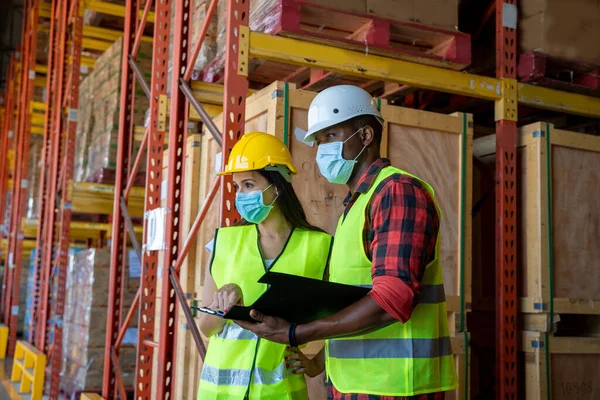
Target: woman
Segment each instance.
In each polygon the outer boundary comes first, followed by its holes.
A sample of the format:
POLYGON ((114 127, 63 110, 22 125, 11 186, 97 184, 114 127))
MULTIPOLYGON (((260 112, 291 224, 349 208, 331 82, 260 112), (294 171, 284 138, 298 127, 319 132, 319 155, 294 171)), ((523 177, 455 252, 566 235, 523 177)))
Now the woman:
MULTIPOLYGON (((288 149, 280 140, 266 133, 255 132, 244 135, 232 149, 224 174, 231 174, 236 191, 236 208, 243 219, 238 226, 218 229, 214 239, 207 247, 212 253, 212 259, 205 278, 203 306, 224 311, 237 304, 252 304, 266 289, 266 285, 257 282, 265 272, 272 271, 298 275, 322 280, 328 262, 332 237, 308 223, 303 209, 291 185, 291 174, 297 173, 288 149)), ((308 399, 304 374, 292 374, 286 368, 284 357, 286 346, 263 340, 232 322, 203 313, 199 322, 200 329, 210 340, 201 376, 198 399, 308 399)))

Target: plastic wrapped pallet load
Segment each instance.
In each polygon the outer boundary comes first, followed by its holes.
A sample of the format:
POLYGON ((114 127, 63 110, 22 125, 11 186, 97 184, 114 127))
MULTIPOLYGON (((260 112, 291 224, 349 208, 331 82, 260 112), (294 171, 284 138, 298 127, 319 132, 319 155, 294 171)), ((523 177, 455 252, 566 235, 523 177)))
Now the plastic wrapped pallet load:
MULTIPOLYGON (((105 351, 109 278, 110 274, 110 249, 89 249, 78 252, 71 257, 68 271, 63 336, 63 379, 61 379, 61 388, 68 396, 80 391, 101 389, 103 378, 105 351)), ((128 335, 120 349, 121 371, 125 387, 132 387, 135 379, 136 351, 135 341, 137 336, 133 327, 133 334, 128 335)), ((139 284, 139 279, 126 279, 123 304, 126 313, 132 303, 139 284)), ((131 326, 135 327, 137 320, 134 316, 131 326)))

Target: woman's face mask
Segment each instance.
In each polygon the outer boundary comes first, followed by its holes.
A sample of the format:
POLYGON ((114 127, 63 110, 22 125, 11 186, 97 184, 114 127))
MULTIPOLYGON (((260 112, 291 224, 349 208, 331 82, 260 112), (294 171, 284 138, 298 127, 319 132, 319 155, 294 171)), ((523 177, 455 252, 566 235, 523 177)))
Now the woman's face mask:
POLYGON ((264 221, 269 214, 278 196, 268 205, 264 205, 263 193, 269 189, 272 185, 271 183, 266 189, 249 192, 237 192, 235 204, 238 211, 241 217, 248 222, 258 224, 264 221))
POLYGON ((348 182, 358 158, 366 148, 366 146, 364 146, 360 153, 352 160, 345 160, 343 157, 343 144, 364 129, 364 126, 354 133, 343 142, 335 142, 318 145, 316 160, 321 173, 329 182, 336 184, 345 184, 348 182))

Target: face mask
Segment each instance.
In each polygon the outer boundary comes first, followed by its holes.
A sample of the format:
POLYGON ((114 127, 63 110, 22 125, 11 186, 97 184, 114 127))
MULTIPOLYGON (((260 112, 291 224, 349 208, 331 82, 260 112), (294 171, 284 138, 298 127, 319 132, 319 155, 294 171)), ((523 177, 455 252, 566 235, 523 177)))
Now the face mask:
POLYGON ((352 160, 345 160, 342 155, 344 143, 348 141, 364 128, 364 127, 354 133, 343 142, 336 142, 319 145, 316 158, 321 174, 330 182, 336 184, 345 184, 348 182, 358 158, 367 146, 364 146, 360 153, 352 160))
POLYGON ((258 190, 247 193, 239 192, 236 193, 236 208, 243 219, 251 223, 258 224, 265 220, 269 214, 277 197, 273 201, 270 205, 265 205, 263 199, 263 192, 267 190, 273 185, 270 185, 263 191, 258 190))

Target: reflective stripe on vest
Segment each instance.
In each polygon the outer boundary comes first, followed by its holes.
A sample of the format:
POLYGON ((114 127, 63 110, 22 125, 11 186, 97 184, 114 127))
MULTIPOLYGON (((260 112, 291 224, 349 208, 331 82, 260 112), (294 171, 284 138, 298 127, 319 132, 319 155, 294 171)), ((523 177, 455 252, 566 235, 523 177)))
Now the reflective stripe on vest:
POLYGON ((377 358, 381 359, 398 358, 435 358, 452 354, 450 338, 446 337, 434 339, 381 339, 359 340, 340 340, 330 341, 329 346, 329 356, 334 358, 351 359, 373 359, 377 358))
MULTIPOLYGON (((198 398, 204 400, 222 399, 226 400, 245 399, 283 399, 304 400, 308 398, 304 376, 288 374, 284 362, 285 346, 265 340, 261 340, 255 335, 228 320, 221 332, 211 337, 201 375, 198 398)), ((252 304, 268 287, 257 282, 266 271, 259 245, 258 234, 256 224, 240 227, 224 228, 217 231, 211 265, 211 274, 217 287, 230 283, 236 283, 242 290, 245 304, 252 304)), ((330 251, 331 237, 324 233, 300 230, 294 230, 279 257, 274 260, 270 270, 322 280, 330 251)))
MULTIPOLYGON (((415 297, 415 306, 410 319, 406 324, 398 322, 366 335, 328 340, 326 346, 326 359, 328 376, 338 391, 345 393, 360 393, 384 396, 409 396, 451 390, 457 386, 457 379, 448 330, 444 289, 439 254, 439 236, 435 259, 427 265, 423 274, 420 291, 415 297)), ((370 200, 378 186, 386 179, 397 174, 409 175, 434 197, 433 189, 425 182, 403 171, 388 166, 380 171, 368 192, 360 195, 346 215, 341 217, 337 227, 330 263, 330 281, 366 287, 372 286, 371 268, 372 263, 365 254, 363 240, 363 230, 365 223, 365 214, 370 200)))

